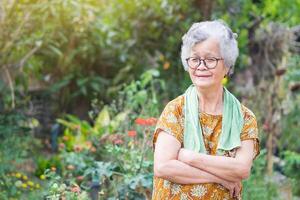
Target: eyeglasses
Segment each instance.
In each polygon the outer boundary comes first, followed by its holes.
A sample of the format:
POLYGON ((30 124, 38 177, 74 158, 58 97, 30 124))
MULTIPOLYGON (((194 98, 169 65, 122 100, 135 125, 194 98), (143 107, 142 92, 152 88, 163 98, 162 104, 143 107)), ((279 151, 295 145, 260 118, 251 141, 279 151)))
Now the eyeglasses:
POLYGON ((192 69, 196 69, 200 66, 202 61, 203 61, 204 66, 209 69, 214 69, 217 65, 219 60, 223 60, 223 58, 217 58, 213 57, 202 59, 198 57, 190 57, 186 59, 188 66, 192 69))

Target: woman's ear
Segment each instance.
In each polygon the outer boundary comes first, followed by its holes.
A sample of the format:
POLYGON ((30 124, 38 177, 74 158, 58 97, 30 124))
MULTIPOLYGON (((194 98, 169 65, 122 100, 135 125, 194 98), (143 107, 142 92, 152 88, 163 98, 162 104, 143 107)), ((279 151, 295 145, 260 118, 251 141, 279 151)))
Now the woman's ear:
POLYGON ((229 76, 229 72, 231 68, 232 67, 227 68, 229 67, 225 67, 225 71, 224 78, 229 76))
POLYGON ((225 71, 225 73, 223 77, 224 77, 224 78, 228 76, 229 72, 229 70, 226 66, 225 71))

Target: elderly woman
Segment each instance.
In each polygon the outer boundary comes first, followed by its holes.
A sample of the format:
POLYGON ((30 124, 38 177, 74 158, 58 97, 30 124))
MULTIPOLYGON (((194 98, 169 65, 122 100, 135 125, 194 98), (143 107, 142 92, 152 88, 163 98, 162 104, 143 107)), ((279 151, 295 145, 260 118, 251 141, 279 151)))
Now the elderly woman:
POLYGON ((181 59, 185 70, 188 71, 192 84, 184 93, 168 103, 159 118, 153 137, 154 151, 154 182, 152 199, 162 200, 169 199, 210 199, 215 200, 222 199, 241 199, 241 181, 249 177, 253 159, 259 154, 259 145, 256 116, 222 85, 222 79, 232 73, 235 62, 238 56, 238 47, 236 39, 237 35, 222 21, 206 21, 198 23, 194 23, 182 39, 181 59))

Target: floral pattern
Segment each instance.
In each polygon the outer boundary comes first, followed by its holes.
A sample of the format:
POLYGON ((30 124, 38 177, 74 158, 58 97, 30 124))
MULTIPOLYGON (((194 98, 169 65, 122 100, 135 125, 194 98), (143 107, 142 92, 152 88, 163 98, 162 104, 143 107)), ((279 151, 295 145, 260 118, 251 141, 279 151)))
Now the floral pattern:
POLYGON ((177 184, 174 183, 171 188, 171 193, 175 195, 181 192, 181 185, 177 184))
MULTIPOLYGON (((235 198, 230 198, 228 189, 219 184, 215 183, 193 184, 177 184, 154 176, 152 199, 155 200, 167 199, 178 200, 191 200, 195 199, 206 200, 231 200, 235 198)), ((169 102, 163 111, 157 123, 153 138, 153 146, 155 149, 155 144, 159 133, 162 130, 175 137, 180 142, 183 148, 183 131, 184 113, 182 112, 184 104, 184 98, 182 95, 169 102)), ((204 113, 200 113, 199 118, 202 127, 205 146, 210 155, 217 155, 217 146, 219 137, 221 132, 222 122, 222 115, 212 115, 204 113)), ((244 116, 244 126, 241 135, 241 140, 255 140, 254 144, 255 146, 253 154, 254 154, 254 160, 259 153, 259 142, 256 118, 252 111, 242 105, 242 109, 244 116)), ((226 151, 224 156, 235 157, 236 153, 236 149, 232 149, 231 151, 226 151)))
POLYGON ((207 192, 207 188, 201 185, 198 185, 194 186, 191 190, 191 195, 195 197, 203 197, 207 192))

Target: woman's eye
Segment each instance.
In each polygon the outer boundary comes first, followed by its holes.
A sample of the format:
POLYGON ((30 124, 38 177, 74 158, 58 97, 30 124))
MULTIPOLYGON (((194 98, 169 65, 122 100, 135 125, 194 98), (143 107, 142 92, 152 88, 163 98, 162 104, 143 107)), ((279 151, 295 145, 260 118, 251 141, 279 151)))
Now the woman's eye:
POLYGON ((215 59, 213 58, 208 58, 204 60, 209 63, 214 62, 215 62, 215 59))

